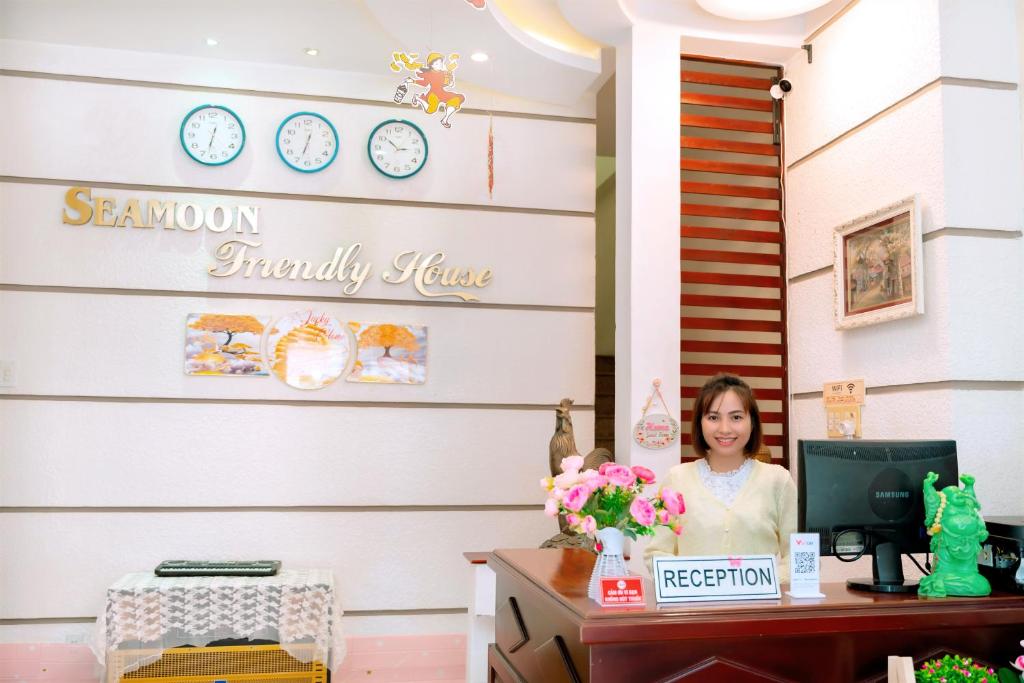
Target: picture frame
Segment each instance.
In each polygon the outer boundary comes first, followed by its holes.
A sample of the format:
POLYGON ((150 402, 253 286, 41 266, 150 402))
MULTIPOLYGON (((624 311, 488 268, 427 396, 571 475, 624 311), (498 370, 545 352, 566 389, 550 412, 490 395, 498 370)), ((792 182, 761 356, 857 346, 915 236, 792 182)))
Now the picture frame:
POLYGON ((919 200, 915 195, 839 226, 834 231, 834 318, 836 329, 849 329, 924 314, 924 276, 922 264, 922 241, 919 200))

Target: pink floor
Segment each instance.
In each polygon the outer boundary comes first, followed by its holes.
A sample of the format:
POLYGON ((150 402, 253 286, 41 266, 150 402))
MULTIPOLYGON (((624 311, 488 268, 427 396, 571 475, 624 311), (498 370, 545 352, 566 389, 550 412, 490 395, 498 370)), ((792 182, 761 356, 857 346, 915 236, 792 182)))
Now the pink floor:
MULTIPOLYGON (((410 636, 352 637, 347 640, 348 654, 344 662, 333 672, 332 683, 373 682, 382 683, 462 683, 465 679, 466 636, 459 634, 425 636, 410 636)), ((0 644, 0 682, 26 683, 44 681, 56 683, 100 683, 97 661, 87 646, 58 644, 0 644)))

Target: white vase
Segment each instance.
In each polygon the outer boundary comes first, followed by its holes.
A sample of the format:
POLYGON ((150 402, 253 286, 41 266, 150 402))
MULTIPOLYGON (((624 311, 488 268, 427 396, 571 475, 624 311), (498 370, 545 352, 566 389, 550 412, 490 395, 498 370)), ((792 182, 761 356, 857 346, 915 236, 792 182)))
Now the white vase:
POLYGON ((623 553, 625 538, 622 531, 613 527, 606 527, 597 531, 597 538, 602 548, 595 563, 588 588, 588 597, 596 601, 600 599, 600 581, 601 577, 620 576, 625 576, 629 574, 625 564, 623 553))

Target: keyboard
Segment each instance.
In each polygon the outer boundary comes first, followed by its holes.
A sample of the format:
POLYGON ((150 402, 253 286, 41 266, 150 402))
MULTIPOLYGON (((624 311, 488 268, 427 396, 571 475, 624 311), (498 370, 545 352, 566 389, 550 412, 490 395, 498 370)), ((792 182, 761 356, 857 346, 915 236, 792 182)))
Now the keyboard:
POLYGON ((277 574, 281 565, 281 561, 198 561, 177 560, 161 562, 155 569, 155 575, 163 577, 182 576, 272 576, 277 574))

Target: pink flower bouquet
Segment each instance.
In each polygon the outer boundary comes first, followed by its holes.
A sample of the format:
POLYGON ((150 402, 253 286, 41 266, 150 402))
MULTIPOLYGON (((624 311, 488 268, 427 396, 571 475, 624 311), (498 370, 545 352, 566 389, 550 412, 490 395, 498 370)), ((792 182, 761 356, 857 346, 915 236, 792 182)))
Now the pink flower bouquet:
POLYGON ((597 530, 610 527, 617 528, 630 538, 635 539, 639 536, 653 535, 656 526, 667 526, 677 535, 682 532, 678 517, 686 510, 681 493, 662 487, 655 497, 644 496, 644 486, 656 484, 654 472, 642 466, 628 467, 613 463, 605 463, 597 470, 580 471, 584 459, 577 455, 562 459, 562 474, 542 479, 541 484, 548 492, 544 513, 552 517, 564 514, 570 527, 576 532, 594 536, 597 530))

